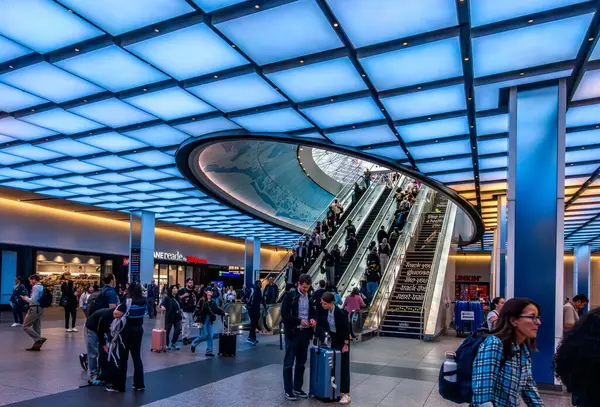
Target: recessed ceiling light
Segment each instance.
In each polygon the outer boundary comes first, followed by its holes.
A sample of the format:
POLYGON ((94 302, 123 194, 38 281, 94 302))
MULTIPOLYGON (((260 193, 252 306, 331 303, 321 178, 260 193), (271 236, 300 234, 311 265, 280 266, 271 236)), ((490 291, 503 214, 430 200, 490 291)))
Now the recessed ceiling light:
POLYGON ((467 61, 470 59, 467 57, 465 57, 464 60, 467 61))
POLYGON ((408 42, 404 42, 403 45, 403 46, 407 46, 408 44, 408 42))
POLYGON ((474 128, 473 124, 472 126, 471 124, 470 128, 474 128))
POLYGON ((234 44, 232 44, 232 48, 236 48, 236 45, 234 44))
POLYGON ((338 27, 340 25, 338 23, 334 23, 333 25, 334 27, 338 27))
POLYGON ((13 66, 11 65, 8 66, 10 67, 8 68, 13 69, 13 66))
POLYGON ((304 62, 304 60, 300 60, 300 63, 303 64, 304 62))
POLYGON ((468 100, 472 100, 471 96, 470 98, 469 96, 468 100))
POLYGON ((216 75, 214 75, 214 78, 217 79, 219 77, 216 75))
POLYGON ((589 41, 593 41, 594 39, 594 37, 590 37, 589 40, 589 41))
POLYGON ((75 52, 79 52, 79 49, 77 48, 74 49, 75 52))
POLYGON ((88 102, 87 99, 82 100, 85 102, 83 103, 87 103, 88 102))
POLYGON ((35 112, 35 109, 31 109, 32 112, 35 112))
POLYGON ((423 88, 420 86, 416 89, 420 90, 423 88))
POLYGON ((431 120, 431 117, 428 117, 428 120, 431 120))
MULTIPOLYGON (((362 77, 365 77, 367 75, 363 74, 362 73, 362 77)), ((12 68, 12 67, 11 66, 11 68, 12 68)))
POLYGON ((528 20, 528 23, 533 23, 533 21, 535 20, 532 19, 528 20))
POLYGON ((435 139, 437 140, 434 140, 435 143, 438 143, 439 140, 435 139))
POLYGON ((259 5, 255 5, 255 8, 258 9, 261 7, 259 5))
POLYGON ((146 91, 148 90, 145 88, 143 88, 144 93, 146 91))
POLYGON ((67 10, 72 13, 73 13, 73 10, 69 9, 67 10))
POLYGON ((330 99, 331 102, 335 102, 334 101, 333 97, 332 99, 330 99))
POLYGON ((525 74, 526 73, 522 72, 521 71, 520 76, 524 76, 525 74))
POLYGON ((158 33, 159 31, 159 29, 155 29, 154 31, 158 33))

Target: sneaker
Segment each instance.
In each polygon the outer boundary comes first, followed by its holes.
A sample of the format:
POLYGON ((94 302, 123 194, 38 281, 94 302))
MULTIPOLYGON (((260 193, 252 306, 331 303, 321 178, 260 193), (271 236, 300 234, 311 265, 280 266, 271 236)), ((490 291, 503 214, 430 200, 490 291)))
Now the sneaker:
POLYGON ((299 399, 292 393, 285 393, 285 398, 288 400, 292 401, 296 401, 299 399))
POLYGON ((173 344, 168 348, 171 350, 176 351, 180 350, 180 347, 178 345, 174 344, 173 344))
POLYGON ((183 338, 182 343, 184 345, 188 345, 192 342, 187 338, 183 338))
POLYGON ((306 393, 302 390, 294 390, 294 395, 300 398, 308 398, 308 394, 306 393))
POLYGON ((257 340, 255 340, 253 344, 253 346, 254 346, 258 345, 259 341, 257 340))
POLYGON ((195 353, 196 347, 192 345, 191 348, 191 352, 194 353, 195 353))
POLYGON ((35 345, 35 343, 31 348, 27 348, 26 351, 34 352, 38 352, 40 351, 40 347, 35 345))
POLYGON ((347 394, 343 394, 341 400, 340 399, 339 404, 349 404, 351 403, 351 399, 349 395, 347 394))
POLYGON ((41 348, 47 340, 47 338, 42 338, 38 341, 39 343, 39 348, 41 348))
POLYGON ((255 345, 255 343, 256 341, 249 338, 246 341, 246 343, 253 345, 255 345))
POLYGON ((108 386, 104 389, 108 392, 115 392, 117 393, 121 391, 118 390, 113 388, 113 386, 108 386))
POLYGON ((72 327, 71 332, 77 332, 79 331, 75 328, 73 328, 72 327))
POLYGON ((208 357, 214 357, 215 355, 211 352, 206 352, 205 356, 208 357))
POLYGON ((72 330, 70 328, 68 328, 64 330, 66 331, 64 332, 70 333, 68 332, 72 332, 72 330))
POLYGON ((145 391, 145 387, 137 387, 133 386, 133 390, 136 391, 145 391))
POLYGON ((10 326, 13 327, 17 327, 21 324, 15 323, 14 323, 10 326))

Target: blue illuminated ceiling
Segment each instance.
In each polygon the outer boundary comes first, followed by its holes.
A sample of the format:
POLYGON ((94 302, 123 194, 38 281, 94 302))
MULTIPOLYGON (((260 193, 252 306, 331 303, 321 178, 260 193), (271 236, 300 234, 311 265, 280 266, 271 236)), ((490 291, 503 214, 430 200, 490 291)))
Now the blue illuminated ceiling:
POLYGON ((175 166, 174 153, 185 140, 218 131, 243 129, 254 132, 285 132, 297 139, 309 138, 362 149, 366 153, 394 159, 452 187, 479 209, 490 231, 495 227, 496 211, 493 195, 506 193, 508 121, 505 94, 508 87, 567 77, 569 94, 565 231, 567 249, 587 241, 600 249, 600 132, 600 73, 599 19, 597 2, 577 0, 522 1, 518 0, 424 0, 413 2, 382 0, 127 0, 0 0, 0 185, 124 212, 139 209, 151 210, 163 221, 237 237, 256 235, 270 243, 288 245, 297 235, 261 222, 241 230, 248 217, 208 198, 185 181, 175 166))

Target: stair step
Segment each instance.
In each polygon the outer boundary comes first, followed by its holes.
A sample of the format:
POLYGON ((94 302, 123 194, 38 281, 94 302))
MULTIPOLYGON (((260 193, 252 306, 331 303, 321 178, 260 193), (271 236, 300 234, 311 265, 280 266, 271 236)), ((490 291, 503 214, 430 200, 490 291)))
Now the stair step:
POLYGON ((394 337, 403 338, 422 339, 422 334, 420 333, 404 332, 400 332, 386 331, 382 330, 378 332, 380 336, 394 337))

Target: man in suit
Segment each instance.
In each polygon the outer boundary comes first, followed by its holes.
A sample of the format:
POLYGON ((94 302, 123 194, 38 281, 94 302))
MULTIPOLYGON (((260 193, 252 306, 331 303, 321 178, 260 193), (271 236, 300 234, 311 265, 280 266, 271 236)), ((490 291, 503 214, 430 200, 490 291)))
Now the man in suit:
POLYGON ((299 398, 308 398, 307 392, 302 391, 305 366, 307 360, 309 343, 313 333, 313 329, 316 325, 316 314, 309 290, 312 283, 311 277, 306 274, 301 274, 298 280, 297 289, 292 289, 286 292, 281 307, 281 316, 284 327, 285 339, 285 355, 283 367, 283 376, 285 396, 288 400, 295 400, 299 398))
POLYGON ((295 287, 297 283, 298 279, 298 271, 295 267, 293 263, 290 258, 290 260, 286 268, 284 271, 284 275, 286 284, 286 291, 287 291, 295 287))

